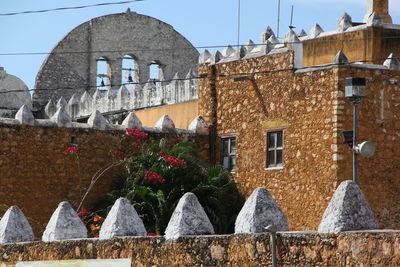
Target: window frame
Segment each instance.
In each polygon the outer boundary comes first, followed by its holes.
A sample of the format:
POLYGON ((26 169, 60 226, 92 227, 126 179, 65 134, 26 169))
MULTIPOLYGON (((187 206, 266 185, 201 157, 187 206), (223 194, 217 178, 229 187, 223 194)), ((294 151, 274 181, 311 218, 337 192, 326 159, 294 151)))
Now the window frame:
POLYGON ((228 161, 229 167, 230 168, 226 169, 232 173, 235 173, 237 169, 236 158, 237 160, 237 140, 238 135, 236 134, 230 134, 228 135, 224 135, 220 136, 220 163, 224 168, 223 161, 225 155, 224 154, 224 140, 229 140, 228 143, 228 152, 227 157, 228 155, 228 161), (231 140, 235 140, 235 151, 234 154, 231 150, 231 140), (233 167, 233 169, 231 165, 230 167, 232 156, 235 160, 235 163, 233 167))
POLYGON ((268 131, 266 134, 266 161, 265 168, 268 170, 278 169, 282 169, 284 166, 284 151, 285 147, 284 142, 284 129, 273 129, 275 130, 268 131), (270 151, 274 151, 274 162, 273 164, 269 164, 269 153, 270 151), (270 148, 270 142, 269 142, 271 133, 272 134, 276 134, 276 136, 274 139, 274 146, 270 148), (281 163, 277 163, 277 151, 282 151, 282 158, 281 163), (279 134, 277 133, 281 133, 281 137, 282 139, 281 141, 282 145, 278 147, 278 138, 279 134))

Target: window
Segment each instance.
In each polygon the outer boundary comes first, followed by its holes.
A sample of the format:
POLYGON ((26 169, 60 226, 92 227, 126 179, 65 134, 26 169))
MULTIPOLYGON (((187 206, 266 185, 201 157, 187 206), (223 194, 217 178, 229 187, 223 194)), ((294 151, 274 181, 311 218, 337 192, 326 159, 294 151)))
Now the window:
POLYGON ((221 163, 223 167, 232 172, 235 171, 236 167, 236 137, 230 137, 228 138, 222 138, 221 141, 221 163))
POLYGON ((280 167, 282 166, 283 160, 283 131, 277 131, 273 132, 268 132, 267 135, 267 168, 280 167))

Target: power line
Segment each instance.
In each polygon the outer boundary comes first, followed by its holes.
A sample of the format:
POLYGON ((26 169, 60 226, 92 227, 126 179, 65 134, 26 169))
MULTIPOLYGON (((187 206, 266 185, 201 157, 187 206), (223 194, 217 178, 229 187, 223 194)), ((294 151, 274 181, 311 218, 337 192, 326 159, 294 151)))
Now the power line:
MULTIPOLYGON (((61 54, 80 54, 103 53, 128 53, 132 52, 161 51, 172 51, 176 50, 178 51, 183 50, 192 49, 192 47, 172 47, 170 48, 164 48, 144 49, 138 48, 127 50, 104 50, 82 51, 73 51, 51 52, 26 52, 4 53, 0 53, 0 56, 23 56, 38 55, 61 54)), ((393 35, 395 36, 375 37, 358 38, 348 39, 339 39, 335 40, 331 39, 324 40, 318 39, 309 39, 301 41, 289 42, 280 42, 274 43, 271 45, 296 44, 303 43, 311 40, 315 43, 321 43, 344 42, 362 41, 375 40, 396 39, 400 39, 400 35, 393 35)), ((251 47, 270 45, 265 43, 257 43, 250 45, 246 44, 232 45, 218 45, 198 46, 194 46, 195 49, 208 49, 225 48, 229 46, 235 47, 239 47, 243 46, 246 47, 253 46, 251 47)))
POLYGON ((9 16, 27 14, 38 13, 42 13, 55 11, 59 11, 75 9, 82 9, 92 7, 104 6, 115 5, 119 5, 136 2, 143 1, 145 0, 130 0, 130 1, 110 2, 102 3, 87 5, 77 6, 67 7, 63 7, 51 9, 35 10, 17 12, 5 13, 0 13, 0 16, 9 16))
MULTIPOLYGON (((128 85, 141 85, 151 83, 168 83, 174 81, 181 81, 194 80, 220 78, 230 78, 239 76, 243 76, 274 73, 289 71, 294 71, 307 69, 318 68, 326 68, 334 66, 355 66, 349 64, 360 63, 365 63, 374 62, 380 60, 384 60, 388 58, 377 58, 375 59, 371 59, 359 61, 354 61, 346 63, 333 63, 297 68, 291 68, 279 69, 263 71, 251 72, 247 72, 228 74, 220 74, 211 76, 203 75, 195 77, 187 78, 174 78, 166 80, 150 80, 146 82, 142 83, 137 82, 114 84, 106 84, 105 87, 128 85)), ((46 91, 69 90, 77 90, 78 88, 67 87, 63 88, 39 88, 24 90, 14 90, 0 91, 0 94, 21 92, 34 91, 46 91)), ((86 86, 86 88, 97 88, 104 87, 101 85, 97 85, 93 86, 86 86)), ((400 57, 396 57, 394 58, 400 59, 400 57)), ((365 66, 364 64, 359 66, 365 66)))

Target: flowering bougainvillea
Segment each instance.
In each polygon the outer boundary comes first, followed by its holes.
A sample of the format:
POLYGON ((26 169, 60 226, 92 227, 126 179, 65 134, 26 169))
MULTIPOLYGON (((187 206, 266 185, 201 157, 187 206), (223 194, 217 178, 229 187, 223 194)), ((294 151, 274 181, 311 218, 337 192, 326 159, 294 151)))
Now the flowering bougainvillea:
POLYGON ((186 166, 186 161, 182 159, 176 157, 172 155, 168 156, 169 155, 166 155, 164 151, 160 151, 159 154, 169 165, 169 166, 174 167, 182 167, 186 166))
POLYGON ((144 178, 151 181, 153 185, 159 183, 164 184, 166 181, 163 177, 155 172, 149 171, 145 171, 145 173, 144 178))
POLYGON ((133 139, 139 141, 137 142, 142 142, 147 140, 148 138, 148 134, 141 131, 137 129, 131 128, 127 128, 126 131, 125 137, 128 139, 133 139))
POLYGON ((79 151, 77 147, 73 146, 69 146, 69 148, 68 146, 64 152, 66 154, 79 154, 79 151))

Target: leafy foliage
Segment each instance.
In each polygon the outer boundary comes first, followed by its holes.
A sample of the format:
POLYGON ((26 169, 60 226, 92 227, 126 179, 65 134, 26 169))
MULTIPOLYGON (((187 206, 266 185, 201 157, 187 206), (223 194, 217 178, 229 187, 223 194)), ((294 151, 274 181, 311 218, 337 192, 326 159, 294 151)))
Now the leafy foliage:
MULTIPOLYGON (((141 152, 124 159, 125 174, 120 180, 116 190, 112 191, 106 198, 101 200, 101 206, 111 205, 118 197, 126 197, 131 201, 142 218, 148 232, 155 232, 159 234, 163 234, 171 216, 180 198, 187 192, 193 192, 198 198, 205 210, 217 233, 233 233, 235 219, 242 206, 243 201, 229 172, 220 166, 206 167, 197 155, 191 144, 187 143, 179 143, 171 147, 167 145, 165 139, 159 141, 146 141, 143 145, 141 152)), ((99 205, 95 208, 99 210, 99 205)))

